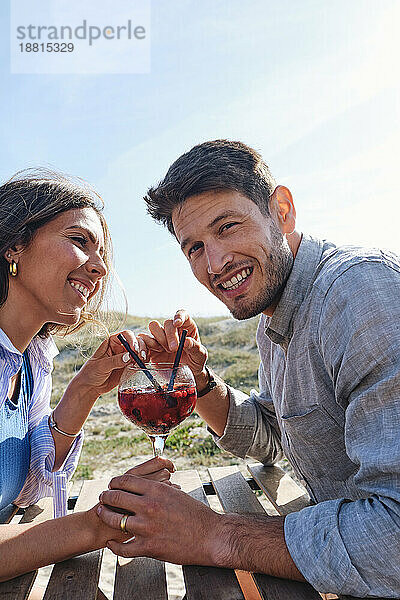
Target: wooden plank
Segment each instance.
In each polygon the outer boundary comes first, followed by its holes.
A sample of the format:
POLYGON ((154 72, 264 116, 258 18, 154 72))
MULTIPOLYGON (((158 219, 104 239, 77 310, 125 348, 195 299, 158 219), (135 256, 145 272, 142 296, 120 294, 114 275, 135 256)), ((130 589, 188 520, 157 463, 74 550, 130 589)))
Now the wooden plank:
POLYGON ((248 470, 280 515, 284 516, 292 512, 298 511, 305 507, 310 505, 310 501, 309 497, 304 491, 290 476, 277 466, 266 467, 259 463, 252 465, 248 465, 248 470))
MULTIPOLYGON (((96 598, 98 591, 98 582, 100 573, 102 554, 103 550, 96 550, 62 562, 55 564, 44 596, 44 600, 62 600, 69 598, 76 600, 90 600, 96 598)), ((108 480, 97 480, 95 481, 85 481, 81 489, 75 508, 75 512, 86 510, 95 505, 98 501, 99 494, 108 487, 108 480)))
POLYGON ((48 497, 40 500, 37 504, 29 506, 25 511, 20 520, 20 524, 29 523, 35 521, 35 523, 40 523, 49 520, 53 518, 53 498, 48 497))
POLYGON ((225 512, 248 513, 265 514, 265 511, 257 498, 236 466, 228 466, 226 467, 216 467, 208 469, 213 484, 222 506, 225 512))
MULTIPOLYGON (((264 509, 252 491, 244 478, 235 466, 230 467, 218 467, 209 469, 210 476, 224 511, 229 512, 244 513, 265 514, 264 509)), ((282 579, 258 573, 253 573, 253 578, 262 597, 266 600, 281 600, 283 597, 286 600, 321 600, 320 595, 309 584, 282 579)))
POLYGON ((160 561, 148 558, 135 558, 126 564, 121 564, 117 561, 113 600, 142 600, 147 598, 153 600, 167 600, 168 596, 165 569, 165 564, 160 561))
MULTIPOLYGON (((187 600, 208 600, 211 598, 214 600, 245 600, 233 570, 199 566, 188 565, 183 567, 183 572, 185 583, 187 600)), ((197 471, 182 471, 174 474, 172 479, 174 483, 178 483, 184 491, 188 493, 194 498, 208 505, 208 503, 197 471)), ((197 525, 193 523, 194 528, 197 525)))
POLYGON ((236 578, 237 576, 238 581, 246 600, 262 600, 261 596, 256 585, 252 575, 250 572, 239 570, 235 570, 236 578))
MULTIPOLYGON (((15 600, 25 600, 28 596, 31 590, 37 575, 37 571, 33 571, 7 581, 0 584, 0 599, 15 600)), ((34 521, 38 523, 52 518, 53 514, 53 502, 52 498, 44 498, 34 505, 33 505, 26 510, 19 523, 29 523, 34 521)))
POLYGON ((10 504, 2 509, 1 511, 0 509, 0 524, 5 524, 9 523, 18 510, 18 507, 12 504, 10 504))
POLYGON ((7 581, 0 584, 0 600, 25 600, 27 599, 32 588, 37 575, 37 571, 33 571, 35 572, 28 573, 7 581))
POLYGON ((74 511, 77 512, 87 510, 94 506, 99 501, 99 497, 100 493, 108 488, 109 479, 105 479, 103 480, 90 480, 84 481, 80 491, 74 511))

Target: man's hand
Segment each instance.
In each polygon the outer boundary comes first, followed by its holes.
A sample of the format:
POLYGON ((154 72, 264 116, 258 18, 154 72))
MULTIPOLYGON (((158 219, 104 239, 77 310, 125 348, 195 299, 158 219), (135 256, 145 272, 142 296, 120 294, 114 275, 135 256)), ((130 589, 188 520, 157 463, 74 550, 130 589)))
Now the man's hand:
MULTIPOLYGON (((186 311, 182 309, 177 311, 173 319, 166 320, 163 325, 153 320, 149 325, 149 329, 152 335, 141 333, 137 336, 139 344, 145 344, 147 357, 154 363, 173 362, 178 347, 181 331, 184 329, 188 330, 180 363, 187 365, 193 373, 198 391, 204 390, 209 380, 209 376, 205 368, 208 355, 206 348, 202 345, 196 324, 186 311)), ((222 380, 216 377, 217 387, 205 396, 196 400, 196 411, 210 426, 214 432, 221 436, 225 428, 229 407, 229 401, 227 389, 222 380)))
POLYGON ((191 564, 224 567, 266 573, 276 576, 304 581, 303 577, 294 564, 284 541, 284 518, 259 515, 219 514, 172 486, 127 474, 110 480, 109 489, 101 494, 97 514, 104 524, 115 531, 116 535, 106 544, 114 553, 124 557, 144 556, 179 564, 191 564), (108 507, 114 507, 128 515, 125 526, 127 531, 125 543, 120 541, 121 515, 108 507))
POLYGON ((96 509, 100 519, 108 526, 120 532, 121 515, 107 507, 115 507, 125 513, 131 513, 126 522, 126 529, 133 538, 124 543, 114 539, 109 541, 107 545, 115 554, 126 557, 146 556, 181 564, 198 564, 207 565, 214 564, 215 545, 221 538, 218 533, 221 516, 175 487, 133 475, 129 472, 119 477, 113 478, 109 485, 110 489, 100 495, 100 506, 96 509))
POLYGON ((207 350, 201 343, 197 325, 184 309, 177 311, 173 319, 167 319, 162 326, 158 321, 150 321, 149 328, 151 336, 141 332, 137 337, 146 344, 147 352, 147 359, 155 363, 173 362, 178 346, 181 333, 184 328, 188 333, 184 343, 184 347, 181 359, 181 364, 188 365, 196 379, 204 376, 204 369, 207 358, 207 350))

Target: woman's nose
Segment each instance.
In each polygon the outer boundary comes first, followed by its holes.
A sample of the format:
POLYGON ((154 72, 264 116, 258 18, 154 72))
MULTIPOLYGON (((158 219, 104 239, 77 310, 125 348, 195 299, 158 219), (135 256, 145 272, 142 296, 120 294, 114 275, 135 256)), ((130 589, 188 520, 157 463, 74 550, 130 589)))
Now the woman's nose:
POLYGON ((100 255, 96 255, 98 256, 93 256, 88 262, 87 269, 92 273, 98 273, 100 277, 104 277, 107 274, 108 270, 104 260, 100 255))

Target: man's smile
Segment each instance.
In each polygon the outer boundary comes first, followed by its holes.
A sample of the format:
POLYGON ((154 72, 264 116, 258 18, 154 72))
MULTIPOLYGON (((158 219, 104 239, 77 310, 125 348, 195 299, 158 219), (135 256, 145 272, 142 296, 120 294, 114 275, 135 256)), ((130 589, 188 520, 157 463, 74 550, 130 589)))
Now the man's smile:
POLYGON ((246 291, 250 285, 251 276, 253 273, 254 267, 242 267, 235 272, 230 278, 220 282, 216 286, 224 295, 230 298, 242 293, 246 291))

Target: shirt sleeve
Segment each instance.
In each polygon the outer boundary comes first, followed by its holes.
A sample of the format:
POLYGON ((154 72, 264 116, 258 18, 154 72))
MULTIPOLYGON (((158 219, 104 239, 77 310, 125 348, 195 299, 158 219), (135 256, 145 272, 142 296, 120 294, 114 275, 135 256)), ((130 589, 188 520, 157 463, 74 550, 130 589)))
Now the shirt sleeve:
POLYGON ((261 462, 265 465, 270 465, 284 458, 280 440, 280 432, 275 413, 273 404, 264 372, 261 362, 259 369, 260 394, 256 390, 252 390, 249 396, 228 386, 229 402, 229 411, 226 426, 223 434, 220 438, 210 430, 218 446, 241 458, 250 457, 261 462))
POLYGON ((336 280, 326 297, 321 314, 319 333, 320 350, 334 386, 336 400, 345 410, 345 440, 348 456, 357 469, 353 480, 359 491, 359 498, 351 499, 342 498, 329 500, 288 515, 285 520, 285 538, 291 556, 304 577, 319 591, 343 595, 400 598, 400 299, 400 272, 384 263, 366 263, 351 268, 336 280))
POLYGON ((53 437, 50 430, 48 419, 50 413, 51 373, 34 383, 38 386, 34 391, 34 396, 32 400, 29 412, 29 427, 28 432, 30 440, 31 452, 29 472, 23 488, 14 503, 19 506, 25 507, 36 502, 42 497, 50 496, 54 497, 54 517, 64 516, 67 511, 67 482, 72 476, 77 466, 83 442, 83 430, 75 439, 63 464, 58 471, 52 472, 55 458, 55 449, 53 437))

